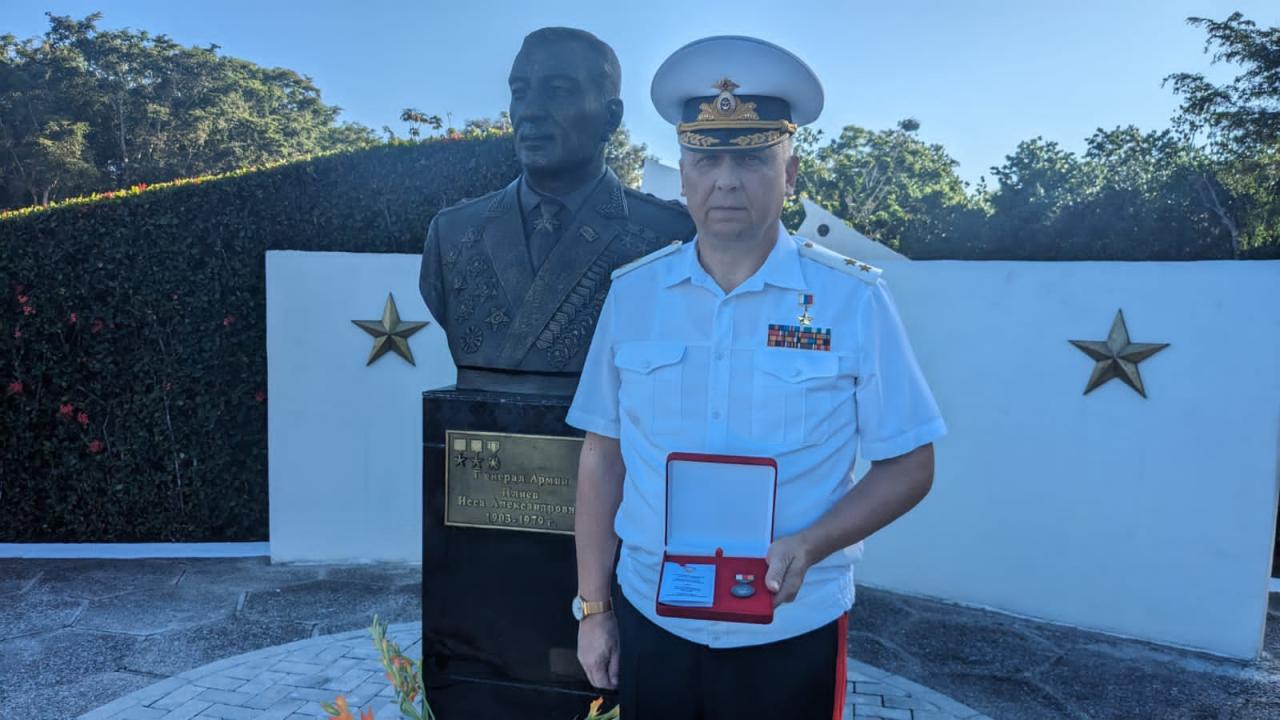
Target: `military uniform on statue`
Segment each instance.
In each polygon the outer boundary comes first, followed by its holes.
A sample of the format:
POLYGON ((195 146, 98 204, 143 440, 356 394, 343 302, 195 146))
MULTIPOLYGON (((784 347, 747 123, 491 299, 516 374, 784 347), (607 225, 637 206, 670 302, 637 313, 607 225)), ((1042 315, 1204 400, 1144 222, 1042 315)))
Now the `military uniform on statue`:
POLYGON ((429 225, 423 252, 420 285, 424 301, 445 332, 458 373, 456 386, 423 393, 423 593, 424 673, 432 708, 443 718, 579 718, 599 692, 589 686, 575 657, 576 624, 565 608, 576 587, 573 546, 576 473, 582 433, 563 421, 615 269, 660 247, 689 240, 694 226, 682 204, 662 201, 625 187, 604 162, 604 147, 621 123, 620 70, 612 49, 589 33, 566 28, 545 28, 526 36, 509 76, 514 146, 524 172, 505 188, 441 211, 429 225))

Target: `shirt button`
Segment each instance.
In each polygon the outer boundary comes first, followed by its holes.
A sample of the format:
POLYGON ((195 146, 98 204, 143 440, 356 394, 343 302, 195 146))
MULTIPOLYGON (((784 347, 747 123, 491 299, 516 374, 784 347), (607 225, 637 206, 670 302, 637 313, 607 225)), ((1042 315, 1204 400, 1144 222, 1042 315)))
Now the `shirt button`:
POLYGON ((715 359, 719 361, 724 359, 725 353, 722 351, 718 351, 715 355, 715 359))
POLYGON ((720 411, 716 410, 711 413, 712 418, 717 420, 720 419, 721 415, 720 411))

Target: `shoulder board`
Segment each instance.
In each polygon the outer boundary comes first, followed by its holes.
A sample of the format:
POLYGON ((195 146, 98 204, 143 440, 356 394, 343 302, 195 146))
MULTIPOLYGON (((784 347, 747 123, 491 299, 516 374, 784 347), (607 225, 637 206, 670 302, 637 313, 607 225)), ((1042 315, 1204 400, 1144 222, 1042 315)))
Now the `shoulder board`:
POLYGON ((670 243, 650 253, 630 262, 620 266, 611 273, 611 279, 615 280, 625 274, 635 269, 679 250, 683 243, 677 240, 670 243))
POLYGON ((882 269, 854 259, 846 257, 810 240, 796 238, 799 242, 799 251, 802 256, 827 266, 858 278, 869 284, 875 284, 882 274, 882 269))

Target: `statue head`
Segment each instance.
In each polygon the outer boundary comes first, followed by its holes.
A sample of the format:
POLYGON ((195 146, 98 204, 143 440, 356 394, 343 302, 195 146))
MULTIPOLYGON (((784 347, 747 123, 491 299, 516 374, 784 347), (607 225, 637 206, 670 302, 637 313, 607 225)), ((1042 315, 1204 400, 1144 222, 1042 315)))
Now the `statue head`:
POLYGON ((547 27, 526 36, 509 72, 510 112, 517 155, 526 172, 533 178, 550 178, 558 176, 591 176, 603 170, 604 147, 621 122, 624 105, 619 97, 621 77, 620 65, 612 48, 590 33, 573 28, 547 27))

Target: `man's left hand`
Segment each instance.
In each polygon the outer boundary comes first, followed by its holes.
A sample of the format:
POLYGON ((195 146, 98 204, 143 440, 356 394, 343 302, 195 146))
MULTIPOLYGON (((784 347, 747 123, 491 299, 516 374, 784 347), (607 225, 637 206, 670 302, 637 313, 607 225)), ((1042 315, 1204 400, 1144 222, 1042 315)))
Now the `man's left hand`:
POLYGON ((773 604, 775 608, 784 603, 794 600, 801 586, 805 574, 814 561, 810 556, 810 550, 801 532, 777 539, 769 547, 766 558, 768 569, 765 581, 767 589, 774 593, 773 604))

